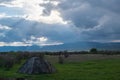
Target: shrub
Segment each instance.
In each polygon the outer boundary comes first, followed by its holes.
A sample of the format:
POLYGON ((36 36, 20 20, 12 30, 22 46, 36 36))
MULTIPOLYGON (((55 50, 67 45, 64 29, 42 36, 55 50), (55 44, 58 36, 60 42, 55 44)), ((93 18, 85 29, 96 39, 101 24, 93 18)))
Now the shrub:
POLYGON ((8 70, 13 67, 13 66, 15 62, 14 63, 15 60, 12 56, 8 55, 0 55, 0 67, 2 67, 6 69, 7 70, 8 70))

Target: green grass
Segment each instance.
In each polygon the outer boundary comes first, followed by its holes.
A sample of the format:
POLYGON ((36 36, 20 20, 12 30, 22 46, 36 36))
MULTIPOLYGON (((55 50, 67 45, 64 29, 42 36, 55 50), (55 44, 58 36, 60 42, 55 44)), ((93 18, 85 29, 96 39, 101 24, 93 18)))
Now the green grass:
POLYGON ((5 70, 1 68, 0 71, 0 77, 16 78, 20 77, 27 78, 34 80, 120 80, 120 59, 110 59, 108 60, 97 60, 82 62, 71 62, 63 64, 59 64, 55 63, 54 65, 57 69, 57 72, 53 74, 47 74, 35 75, 31 75, 21 74, 17 73, 18 68, 19 70, 20 65, 16 64, 13 68, 8 71, 5 71, 5 70))

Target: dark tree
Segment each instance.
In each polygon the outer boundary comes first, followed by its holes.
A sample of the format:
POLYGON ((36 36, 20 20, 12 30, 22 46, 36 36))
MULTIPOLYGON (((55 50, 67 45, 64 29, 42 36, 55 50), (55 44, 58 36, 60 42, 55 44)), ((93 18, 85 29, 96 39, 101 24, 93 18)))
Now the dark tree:
POLYGON ((89 52, 93 53, 97 53, 97 49, 95 48, 93 48, 89 50, 91 51, 89 52))

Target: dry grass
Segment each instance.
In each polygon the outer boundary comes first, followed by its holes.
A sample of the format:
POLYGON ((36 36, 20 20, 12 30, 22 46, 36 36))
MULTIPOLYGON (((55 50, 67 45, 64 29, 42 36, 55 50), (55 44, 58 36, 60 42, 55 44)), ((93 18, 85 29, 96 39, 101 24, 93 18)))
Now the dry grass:
MULTIPOLYGON (((68 58, 64 58, 64 61, 67 62, 77 62, 88 61, 92 60, 90 61, 94 60, 98 60, 111 59, 119 59, 120 57, 120 55, 110 55, 96 54, 72 54, 74 55, 69 55, 69 57, 68 58)), ((58 61, 58 56, 55 56, 51 55, 53 56, 46 55, 45 58, 49 61, 53 63, 57 63, 58 61)))

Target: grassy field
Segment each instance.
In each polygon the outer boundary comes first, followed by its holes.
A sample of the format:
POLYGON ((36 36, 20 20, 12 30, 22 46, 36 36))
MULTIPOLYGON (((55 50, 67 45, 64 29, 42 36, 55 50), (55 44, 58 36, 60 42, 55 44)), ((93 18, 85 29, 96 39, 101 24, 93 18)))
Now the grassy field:
MULTIPOLYGON (((85 60, 81 60, 80 58, 80 60, 75 58, 75 55, 71 56, 73 57, 67 58, 69 59, 63 64, 54 63, 52 64, 56 67, 57 71, 56 73, 52 74, 45 74, 35 75, 31 75, 21 74, 17 73, 17 71, 21 65, 22 64, 17 64, 12 68, 8 71, 3 68, 0 68, 0 77, 5 78, 27 78, 31 80, 120 80, 120 59, 118 58, 113 58, 115 57, 111 58, 110 56, 110 58, 94 59, 94 58, 90 60, 91 59, 85 60), (72 59, 73 58, 73 61, 69 61, 72 59)), ((51 59, 51 61, 55 61, 55 57, 54 59, 51 59)), ((47 59, 50 59, 50 57, 47 57, 47 59)), ((94 56, 96 56, 95 54, 94 56)), ((51 58, 53 58, 52 56, 51 58)))

